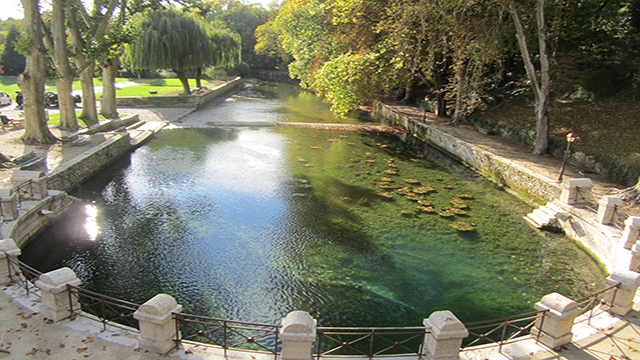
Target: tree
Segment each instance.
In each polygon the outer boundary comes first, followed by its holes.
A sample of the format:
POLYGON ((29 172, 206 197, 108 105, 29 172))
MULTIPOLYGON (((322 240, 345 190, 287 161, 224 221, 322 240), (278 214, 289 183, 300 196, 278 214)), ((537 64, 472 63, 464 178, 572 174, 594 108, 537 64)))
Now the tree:
POLYGON ((46 49, 42 40, 44 36, 42 26, 43 22, 39 10, 39 0, 21 0, 24 10, 24 19, 25 33, 28 43, 25 72, 20 75, 18 79, 18 84, 23 92, 24 100, 25 124, 25 131, 22 137, 22 141, 29 144, 34 143, 49 144, 54 143, 58 140, 50 131, 47 125, 44 108, 44 90, 46 74, 46 49))
POLYGON ((531 85, 535 100, 535 108, 536 138, 533 153, 537 155, 542 155, 547 153, 549 132, 549 122, 548 115, 550 84, 550 71, 549 56, 547 46, 547 31, 545 21, 545 0, 536 0, 535 16, 537 25, 538 45, 539 49, 540 77, 539 79, 529 50, 526 36, 517 7, 514 1, 510 0, 509 7, 516 29, 516 36, 523 61, 525 65, 525 69, 531 85))
POLYGON ((211 64, 213 52, 213 46, 202 23, 192 18, 173 10, 154 11, 145 16, 138 24, 140 35, 135 42, 126 47, 124 62, 131 70, 147 70, 170 69, 175 72, 183 86, 183 94, 191 94, 186 74, 186 70, 190 68, 199 68, 211 64))
POLYGON ((25 62, 26 60, 24 55, 18 53, 15 48, 16 44, 20 35, 20 31, 13 25, 9 30, 5 43, 4 50, 1 58, 0 63, 2 63, 5 74, 10 75, 17 75, 21 73, 25 70, 25 62))

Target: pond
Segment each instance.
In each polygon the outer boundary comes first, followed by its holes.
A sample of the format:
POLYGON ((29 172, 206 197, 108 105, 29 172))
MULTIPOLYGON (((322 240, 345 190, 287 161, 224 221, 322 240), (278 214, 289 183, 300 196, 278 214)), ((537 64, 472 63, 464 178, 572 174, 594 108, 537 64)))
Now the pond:
MULTIPOLYGON (((434 310, 450 310, 464 322, 496 318, 529 311, 542 296, 555 291, 574 298, 603 289, 605 273, 581 247, 559 234, 541 233, 529 227, 522 218, 531 208, 437 151, 410 139, 403 141, 397 135, 313 129, 257 127, 205 127, 207 121, 261 121, 338 122, 318 99, 290 85, 251 85, 230 98, 193 113, 177 125, 159 132, 155 138, 86 183, 74 194, 87 202, 28 243, 20 259, 43 272, 69 265, 88 289, 141 304, 160 292, 173 295, 188 313, 228 319, 276 324, 291 310, 306 310, 324 326, 419 326, 434 310)), ((366 121, 365 115, 345 120, 351 123, 366 121)))

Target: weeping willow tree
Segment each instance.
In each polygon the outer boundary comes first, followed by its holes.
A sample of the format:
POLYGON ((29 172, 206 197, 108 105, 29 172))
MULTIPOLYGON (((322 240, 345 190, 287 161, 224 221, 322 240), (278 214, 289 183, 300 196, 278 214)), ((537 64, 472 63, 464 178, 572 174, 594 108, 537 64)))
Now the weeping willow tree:
POLYGON ((239 61, 241 47, 240 38, 227 31, 208 29, 203 23, 174 10, 159 10, 148 13, 137 25, 139 36, 136 41, 126 47, 123 62, 131 71, 169 69, 176 73, 184 88, 183 94, 191 94, 186 73, 187 69, 196 69, 198 82, 201 69, 208 66, 221 66, 220 64, 232 65, 239 61))

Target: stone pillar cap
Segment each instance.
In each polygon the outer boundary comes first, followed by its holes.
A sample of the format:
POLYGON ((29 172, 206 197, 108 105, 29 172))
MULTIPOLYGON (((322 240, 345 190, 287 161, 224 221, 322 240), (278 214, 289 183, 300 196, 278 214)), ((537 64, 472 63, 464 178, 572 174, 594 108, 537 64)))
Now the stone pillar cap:
POLYGON ((615 283, 619 283, 624 286, 633 287, 638 287, 640 284, 640 274, 630 270, 614 270, 611 275, 604 280, 609 284, 614 285, 615 283))
POLYGON ((601 204, 621 206, 623 205, 623 202, 621 198, 616 196, 604 196, 600 199, 599 203, 601 204))
POLYGON ((23 180, 31 179, 35 179, 45 177, 44 172, 40 171, 26 170, 16 170, 13 175, 11 179, 25 179, 23 180))
POLYGON ((20 256, 21 252, 20 248, 16 245, 13 239, 7 238, 9 239, 6 239, 0 240, 0 257, 4 257, 5 252, 10 255, 14 257, 20 256))
POLYGON ((158 324, 163 324, 171 319, 173 313, 178 313, 182 311, 182 306, 178 304, 174 298, 167 294, 158 294, 140 306, 137 311, 134 312, 133 316, 136 320, 158 324))
POLYGON ((636 254, 640 254, 640 242, 636 242, 632 247, 632 249, 631 250, 634 255, 636 254))
POLYGON ((565 179, 562 184, 563 186, 568 187, 591 187, 592 185, 592 180, 588 178, 581 178, 579 179, 565 179))
POLYGON ((443 311, 437 311, 432 313, 428 318, 423 320, 423 324, 431 333, 436 339, 459 338, 463 338, 468 336, 468 331, 465 326, 452 312, 447 310, 443 311))
POLYGON ((178 305, 177 301, 174 298, 167 294, 158 294, 143 304, 139 307, 138 311, 143 312, 149 315, 162 316, 173 311, 178 305))
POLYGON ((316 329, 316 320, 306 311, 297 310, 289 313, 282 319, 282 323, 281 333, 307 333, 315 335, 316 329))
POLYGON ((65 267, 40 275, 39 281, 55 287, 56 286, 64 285, 81 281, 77 277, 73 270, 67 267, 65 267))
POLYGON ((536 308, 540 310, 549 309, 557 312, 563 314, 567 313, 572 311, 579 310, 578 304, 574 301, 560 294, 556 293, 552 293, 543 297, 540 302, 536 303, 536 308))
POLYGON ((4 189, 0 189, 0 198, 9 198, 14 197, 17 195, 14 193, 12 193, 12 189, 6 189, 2 188, 4 189))
POLYGON ((625 225, 629 226, 640 227, 640 217, 636 216, 631 216, 626 220, 625 221, 625 225))

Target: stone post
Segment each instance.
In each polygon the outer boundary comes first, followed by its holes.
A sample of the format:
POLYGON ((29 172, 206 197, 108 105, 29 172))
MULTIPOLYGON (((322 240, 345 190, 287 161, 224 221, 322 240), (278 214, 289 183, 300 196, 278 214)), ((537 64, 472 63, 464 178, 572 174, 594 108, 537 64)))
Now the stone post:
POLYGON ((280 332, 280 336, 282 343, 281 360, 310 360, 313 355, 313 344, 316 339, 316 332, 317 322, 308 312, 297 310, 289 313, 286 317, 282 319, 282 326, 280 332))
POLYGON ((65 267, 41 275, 35 284, 41 291, 41 299, 40 312, 45 318, 57 322, 70 317, 73 309, 74 312, 79 311, 81 307, 77 299, 75 298, 70 299, 68 285, 79 286, 81 282, 71 268, 65 267))
POLYGON ((33 198, 36 199, 41 200, 47 197, 47 180, 46 176, 41 178, 36 178, 32 179, 31 187, 33 195, 33 198))
POLYGON ((600 224, 608 225, 613 223, 615 219, 614 218, 616 211, 616 209, 622 207, 623 203, 620 197, 609 196, 605 196, 600 199, 596 219, 600 224))
POLYGON ((640 217, 636 216, 630 216, 625 222, 625 227, 621 239, 622 244, 625 249, 630 250, 633 245, 640 239, 640 217))
POLYGON ((631 259, 630 263, 629 270, 638 273, 640 273, 640 242, 636 242, 632 248, 631 251, 632 256, 631 259))
POLYGON ((165 294, 158 294, 139 307, 137 311, 132 316, 139 321, 139 330, 138 345, 141 349, 161 354, 165 354, 176 346, 175 340, 179 334, 176 334, 176 321, 172 313, 180 313, 182 308, 172 296, 165 294))
POLYGON ((555 349, 572 341, 572 329, 575 318, 581 313, 581 310, 576 302, 557 293, 552 293, 543 297, 540 302, 537 302, 534 306, 538 311, 547 310, 542 321, 538 321, 532 331, 533 335, 540 335, 539 341, 550 348, 555 349))
POLYGON ((22 275, 18 267, 9 267, 9 260, 6 255, 9 255, 17 258, 21 254, 21 250, 17 246, 13 240, 14 239, 5 239, 0 241, 0 285, 8 285, 22 275))
POLYGON ((18 219, 18 197, 16 193, 12 193, 10 189, 0 189, 0 201, 1 213, 6 221, 12 221, 18 219))
POLYGON ((640 274, 629 270, 614 270, 613 273, 604 281, 610 286, 618 284, 620 285, 615 293, 615 297, 612 302, 609 298, 606 302, 612 306, 611 311, 614 314, 624 316, 632 310, 634 298, 637 290, 640 285, 640 274))
POLYGON ((560 197, 560 201, 568 205, 581 205, 588 204, 591 200, 591 191, 593 186, 591 179, 585 178, 580 179, 566 179, 562 184, 562 192, 560 197))
POLYGON ((423 351, 428 360, 458 360, 460 357, 460 350, 463 339, 470 334, 464 325, 454 314, 449 311, 436 311, 431 314, 428 319, 424 319, 423 323, 427 331, 425 335, 423 346, 423 351))

